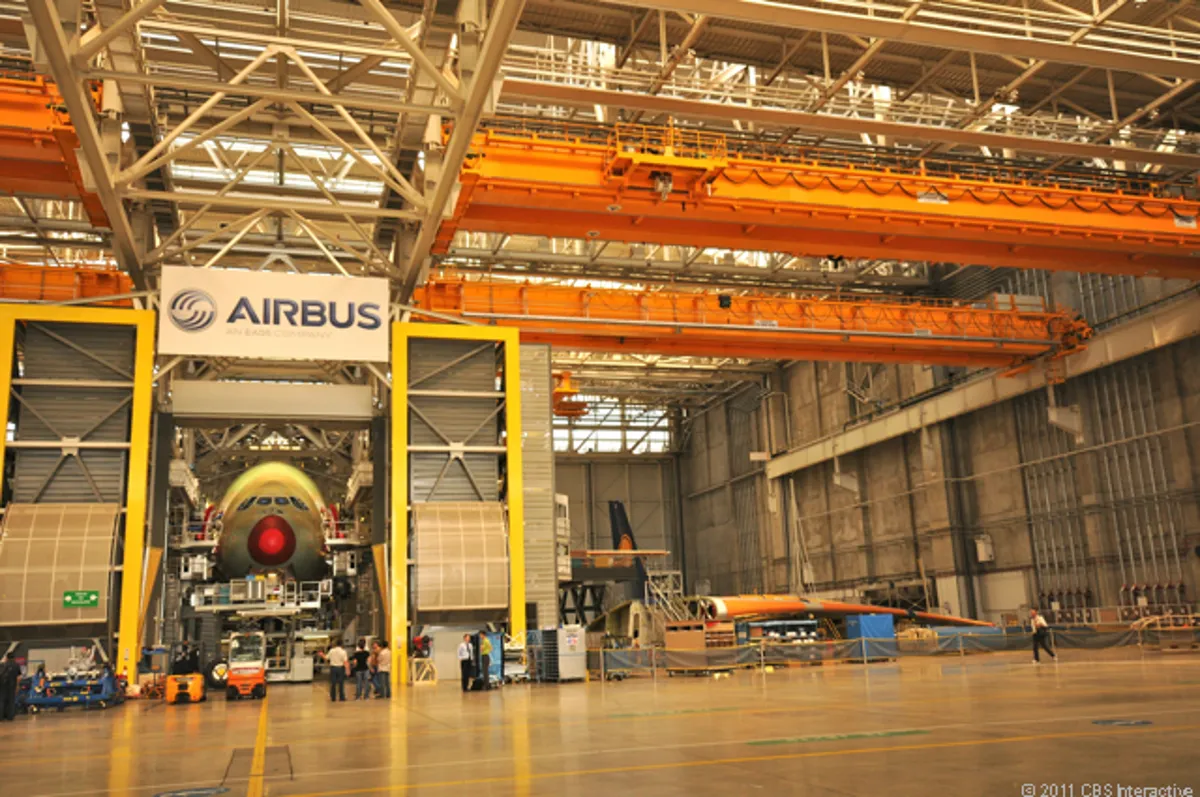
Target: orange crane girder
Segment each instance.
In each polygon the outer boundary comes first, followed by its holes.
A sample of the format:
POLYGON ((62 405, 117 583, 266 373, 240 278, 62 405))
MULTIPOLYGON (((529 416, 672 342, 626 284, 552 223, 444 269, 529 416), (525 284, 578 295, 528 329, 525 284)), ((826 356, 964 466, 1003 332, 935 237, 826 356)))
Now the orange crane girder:
MULTIPOLYGON (((10 301, 36 301, 59 302, 83 299, 92 299, 129 294, 134 290, 132 281, 126 273, 115 269, 104 269, 81 267, 59 267, 7 264, 0 266, 0 298, 10 301)), ((125 299, 104 303, 113 306, 132 306, 132 301, 125 299)))
POLYGON ((0 78, 0 192, 19 195, 73 199, 82 203, 90 221, 97 226, 108 227, 108 221, 98 196, 87 189, 76 153, 79 143, 75 130, 66 113, 62 99, 53 83, 40 75, 27 78, 0 78))
POLYGON ((708 293, 581 288, 494 281, 467 281, 455 278, 435 278, 415 291, 413 303, 420 308, 473 321, 520 327, 522 341, 546 343, 566 349, 762 359, 904 362, 992 367, 1007 367, 1046 355, 1059 356, 1079 349, 1092 332, 1075 314, 1043 308, 1032 312, 997 299, 971 304, 939 300, 800 298, 754 295, 724 296, 708 293))
POLYGON ((453 216, 442 225, 437 243, 444 252, 457 229, 734 249, 767 249, 799 255, 958 262, 967 264, 1193 278, 1200 276, 1200 203, 1191 200, 1085 187, 1033 183, 750 157, 728 152, 723 135, 618 125, 607 142, 486 130, 477 134, 460 177, 462 188, 453 216))

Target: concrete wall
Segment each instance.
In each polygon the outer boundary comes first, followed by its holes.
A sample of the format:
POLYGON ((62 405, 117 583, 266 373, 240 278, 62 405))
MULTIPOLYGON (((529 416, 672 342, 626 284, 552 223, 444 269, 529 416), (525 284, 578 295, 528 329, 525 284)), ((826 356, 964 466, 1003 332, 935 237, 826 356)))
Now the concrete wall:
POLYGON ((807 468, 770 484, 749 461, 750 450, 780 452, 835 433, 884 406, 930 388, 946 374, 924 366, 873 366, 802 362, 788 364, 760 385, 693 418, 682 462, 687 573, 693 585, 707 579, 715 595, 755 590, 864 593, 928 579, 937 605, 995 620, 1034 604, 1113 606, 1123 601, 1122 584, 1184 584, 1190 602, 1200 586, 1200 509, 1197 504, 1200 461, 1200 340, 1193 338, 1067 381, 1054 391, 1057 406, 1078 405, 1083 425, 1082 440, 1048 422, 1049 398, 1044 389, 807 468), (975 537, 989 539, 995 560, 978 562, 975 537), (755 510, 746 511, 748 490, 755 510), (748 413, 749 423, 734 423, 748 413))
POLYGON ((556 491, 568 496, 572 530, 571 549, 608 549, 612 547, 609 517, 609 500, 623 501, 638 548, 672 551, 663 565, 676 570, 682 566, 682 552, 678 542, 679 508, 675 479, 675 463, 673 458, 636 455, 602 455, 578 456, 557 454, 555 468, 556 491))

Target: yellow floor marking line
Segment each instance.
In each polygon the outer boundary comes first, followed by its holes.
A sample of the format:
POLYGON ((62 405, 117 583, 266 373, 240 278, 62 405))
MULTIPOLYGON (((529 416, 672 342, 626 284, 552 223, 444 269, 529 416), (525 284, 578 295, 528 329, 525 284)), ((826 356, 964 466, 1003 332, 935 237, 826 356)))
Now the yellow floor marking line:
POLYGON ((259 715, 256 737, 247 791, 247 797, 263 797, 264 791, 264 778, 267 735, 267 716, 268 698, 264 697, 262 703, 259 715))
MULTIPOLYGON (((529 774, 521 777, 528 780, 541 780, 729 765, 734 765, 817 758, 862 755, 879 755, 894 752, 904 752, 973 747, 1041 741, 1053 739, 1079 738, 1105 736, 1123 736, 1127 734, 1174 732, 1200 729, 1200 724, 1143 728, 1123 728, 1098 731, 1070 732, 1051 734, 1018 736, 987 739, 823 751, 676 762, 529 774)), ((355 795, 413 791, 423 789, 461 787, 508 783, 518 780, 513 776, 497 776, 484 778, 410 784, 387 787, 371 787, 295 794, 290 797, 340 797, 355 795)))

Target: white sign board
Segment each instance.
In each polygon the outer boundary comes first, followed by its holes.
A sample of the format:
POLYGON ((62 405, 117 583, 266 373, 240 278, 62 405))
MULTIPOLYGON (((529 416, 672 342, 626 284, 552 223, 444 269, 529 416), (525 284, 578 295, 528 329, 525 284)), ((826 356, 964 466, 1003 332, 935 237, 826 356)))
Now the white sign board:
POLYGON ((389 361, 389 287, 387 279, 293 274, 184 267, 162 268, 158 352, 165 354, 287 360, 345 360, 383 362, 389 361))

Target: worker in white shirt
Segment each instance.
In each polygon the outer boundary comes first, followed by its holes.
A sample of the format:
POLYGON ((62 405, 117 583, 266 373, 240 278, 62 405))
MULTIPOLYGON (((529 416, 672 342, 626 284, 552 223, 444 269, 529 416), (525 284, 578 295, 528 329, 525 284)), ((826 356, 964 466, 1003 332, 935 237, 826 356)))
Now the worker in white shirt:
POLYGON ((469 634, 464 634, 463 640, 458 647, 457 654, 460 665, 461 681, 461 688, 464 693, 469 691, 472 672, 473 651, 469 634))
POLYGON ((1057 656, 1048 643, 1048 625, 1045 619, 1040 615, 1036 609, 1030 608, 1030 622, 1033 633, 1033 661, 1035 664, 1040 663, 1039 654, 1039 646, 1045 650, 1051 657, 1052 659, 1057 660, 1057 656))
POLYGON ((391 649, 386 640, 378 640, 374 641, 376 662, 375 687, 376 699, 391 698, 390 680, 391 662, 391 649))
POLYGON ((345 682, 348 671, 348 655, 339 642, 334 642, 322 657, 329 667, 330 675, 330 694, 331 702, 345 701, 345 682))

